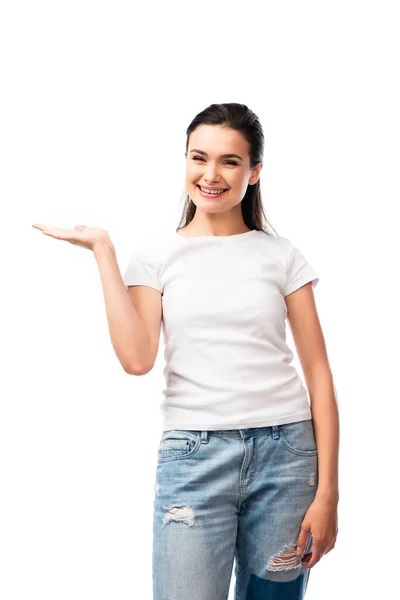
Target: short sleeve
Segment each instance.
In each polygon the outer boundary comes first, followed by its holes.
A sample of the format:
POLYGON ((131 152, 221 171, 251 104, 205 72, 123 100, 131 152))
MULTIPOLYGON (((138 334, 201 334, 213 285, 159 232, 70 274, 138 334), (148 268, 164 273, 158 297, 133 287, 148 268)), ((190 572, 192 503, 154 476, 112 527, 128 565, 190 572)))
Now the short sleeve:
POLYGON ((154 257, 154 253, 147 252, 142 248, 138 247, 131 255, 122 278, 127 289, 129 286, 140 285, 151 287, 161 292, 162 291, 162 287, 158 272, 159 270, 156 261, 154 257))
POLYGON ((314 289, 320 278, 298 247, 289 240, 287 240, 286 271, 286 286, 284 296, 290 294, 302 286, 311 281, 314 289))

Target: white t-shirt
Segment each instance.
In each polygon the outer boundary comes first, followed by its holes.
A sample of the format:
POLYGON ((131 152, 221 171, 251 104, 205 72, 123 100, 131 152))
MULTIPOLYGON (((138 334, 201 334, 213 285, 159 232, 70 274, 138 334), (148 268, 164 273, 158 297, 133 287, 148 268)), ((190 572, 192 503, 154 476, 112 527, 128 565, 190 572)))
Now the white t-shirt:
POLYGON ((307 391, 295 368, 291 364, 294 355, 286 343, 287 308, 284 297, 310 281, 314 288, 320 279, 302 253, 289 239, 256 230, 240 234, 225 236, 202 236, 186 238, 175 231, 157 237, 153 236, 135 248, 123 276, 125 286, 143 285, 158 289, 162 295, 162 326, 165 348, 165 366, 163 373, 166 383, 160 407, 163 412, 163 429, 218 430, 267 426, 309 419, 311 414, 307 391))

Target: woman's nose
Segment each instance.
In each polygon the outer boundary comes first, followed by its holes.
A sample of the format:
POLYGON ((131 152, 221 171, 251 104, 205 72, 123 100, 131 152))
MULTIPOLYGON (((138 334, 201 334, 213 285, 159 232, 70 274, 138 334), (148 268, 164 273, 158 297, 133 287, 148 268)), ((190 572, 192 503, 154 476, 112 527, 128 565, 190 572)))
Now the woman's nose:
POLYGON ((218 179, 218 175, 217 168, 212 166, 208 166, 205 171, 204 176, 205 180, 208 182, 216 182, 218 179))

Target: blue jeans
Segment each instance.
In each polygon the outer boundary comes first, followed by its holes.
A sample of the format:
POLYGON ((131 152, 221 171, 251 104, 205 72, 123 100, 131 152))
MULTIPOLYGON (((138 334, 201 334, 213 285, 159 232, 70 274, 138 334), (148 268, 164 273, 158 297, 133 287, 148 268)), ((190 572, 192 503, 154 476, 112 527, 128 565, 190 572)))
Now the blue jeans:
POLYGON ((303 555, 312 551, 312 535, 308 536, 306 548, 300 557, 294 554, 302 520, 316 493, 318 482, 318 465, 313 423, 312 419, 273 426, 245 429, 223 430, 169 430, 163 432, 159 443, 155 490, 153 530, 153 600, 227 600, 230 586, 233 562, 235 558, 235 600, 299 600, 304 598, 310 572, 301 561, 303 555))

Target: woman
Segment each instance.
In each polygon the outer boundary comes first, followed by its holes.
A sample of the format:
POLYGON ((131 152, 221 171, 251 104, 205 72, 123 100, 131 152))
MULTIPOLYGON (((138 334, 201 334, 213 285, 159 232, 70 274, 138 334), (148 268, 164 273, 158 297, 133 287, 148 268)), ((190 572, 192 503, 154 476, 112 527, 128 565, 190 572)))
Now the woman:
POLYGON ((337 534, 339 420, 333 381, 312 291, 320 279, 299 249, 289 239, 269 233, 264 226, 260 184, 264 139, 261 125, 255 113, 242 103, 213 104, 195 117, 186 132, 186 203, 180 228, 161 237, 152 236, 133 253, 122 279, 111 240, 103 229, 78 226, 72 231, 35 224, 44 234, 92 249, 100 270, 111 340, 125 372, 141 376, 151 370, 157 357, 162 324, 165 342, 163 430, 158 449, 153 522, 153 600, 221 600, 228 597, 233 563, 235 557, 236 600, 267 598, 303 599, 311 568, 334 547, 337 534), (285 340, 285 318, 289 321, 311 399, 291 363, 293 355, 285 340))

